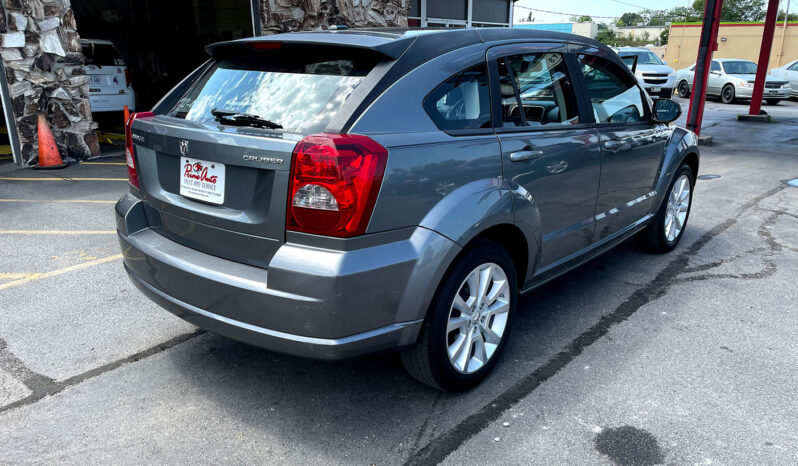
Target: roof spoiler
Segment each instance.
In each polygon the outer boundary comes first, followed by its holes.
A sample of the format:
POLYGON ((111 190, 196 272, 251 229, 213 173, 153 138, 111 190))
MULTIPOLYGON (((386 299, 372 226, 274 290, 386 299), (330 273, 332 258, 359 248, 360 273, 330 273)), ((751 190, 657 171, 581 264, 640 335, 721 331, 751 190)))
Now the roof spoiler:
POLYGON ((327 32, 308 32, 281 34, 236 40, 211 44, 205 47, 206 52, 211 56, 216 58, 238 50, 259 50, 278 49, 284 44, 302 44, 320 46, 349 47, 373 52, 386 58, 393 60, 397 59, 409 46, 415 39, 415 37, 404 37, 388 34, 382 35, 362 34, 349 30, 335 33, 327 32))

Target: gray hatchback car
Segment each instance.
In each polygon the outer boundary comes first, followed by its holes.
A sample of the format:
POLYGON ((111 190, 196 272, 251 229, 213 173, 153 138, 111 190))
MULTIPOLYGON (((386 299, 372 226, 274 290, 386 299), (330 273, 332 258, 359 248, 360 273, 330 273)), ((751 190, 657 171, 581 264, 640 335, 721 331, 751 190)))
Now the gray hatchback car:
POLYGON ((422 382, 447 391, 463 391, 478 384, 493 368, 507 343, 520 296, 637 234, 651 251, 673 250, 684 233, 700 159, 695 134, 669 124, 682 112, 671 100, 651 101, 616 54, 594 40, 554 32, 508 29, 422 30, 386 29, 291 33, 209 45, 210 60, 181 82, 149 112, 134 114, 127 123, 127 158, 131 188, 116 205, 118 232, 127 271, 139 289, 161 306, 197 326, 262 348, 312 358, 332 360, 397 349, 409 373, 422 382))

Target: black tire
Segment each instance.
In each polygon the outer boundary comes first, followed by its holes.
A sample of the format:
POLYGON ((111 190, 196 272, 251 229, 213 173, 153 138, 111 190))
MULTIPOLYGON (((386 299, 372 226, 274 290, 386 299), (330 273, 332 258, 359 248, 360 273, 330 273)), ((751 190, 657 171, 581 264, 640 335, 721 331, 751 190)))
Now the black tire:
POLYGON ((430 306, 416 344, 402 351, 401 359, 406 370, 413 378, 431 387, 448 392, 463 392, 475 387, 489 374, 500 358, 508 340, 518 301, 518 281, 513 263, 506 250, 495 242, 486 240, 477 240, 452 264, 441 282, 430 306), (504 271, 509 286, 510 302, 507 321, 500 341, 495 350, 480 369, 470 374, 459 372, 450 361, 448 353, 448 337, 447 326, 453 301, 468 275, 479 266, 488 263, 494 263, 504 271))
POLYGON ((691 93, 689 86, 685 80, 681 80, 677 88, 678 94, 679 97, 683 98, 687 98, 691 93))
POLYGON ((669 186, 662 204, 656 214, 647 227, 640 236, 640 240, 643 247, 650 252, 659 253, 664 253, 669 252, 677 246, 686 229, 692 204, 692 200, 695 182, 695 176, 690 166, 686 164, 682 164, 676 172, 669 186), (685 218, 680 231, 672 240, 668 239, 665 229, 668 216, 668 202, 675 184, 683 175, 686 175, 689 182, 690 191, 689 194, 689 202, 685 218))
POLYGON ((726 104, 730 104, 734 103, 736 99, 735 94, 735 90, 734 85, 728 84, 723 87, 721 94, 721 99, 722 103, 726 104))
POLYGON ((770 105, 774 106, 779 104, 781 101, 781 99, 766 99, 767 104, 770 105))

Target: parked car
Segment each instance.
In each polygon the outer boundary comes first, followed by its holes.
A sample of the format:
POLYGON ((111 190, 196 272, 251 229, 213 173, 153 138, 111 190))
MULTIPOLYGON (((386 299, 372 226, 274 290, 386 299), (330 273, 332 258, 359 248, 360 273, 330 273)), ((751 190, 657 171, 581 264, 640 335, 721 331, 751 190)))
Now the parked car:
POLYGON ((775 68, 772 69, 769 75, 774 79, 778 79, 790 82, 790 93, 791 97, 798 97, 798 60, 794 60, 781 67, 775 68))
POLYGON ((636 64, 635 74, 644 89, 651 95, 660 98, 671 98, 674 92, 675 80, 675 73, 673 69, 668 66, 654 53, 646 48, 630 47, 613 48, 621 58, 628 57, 637 57, 636 64))
POLYGON ((691 65, 691 66, 677 70, 675 79, 677 94, 682 98, 686 98, 690 96, 693 87, 695 68, 695 64, 691 65))
MULTIPOLYGON (((754 86, 757 66, 754 62, 748 60, 732 59, 712 59, 709 76, 707 80, 707 96, 720 97, 723 103, 730 104, 739 99, 751 99, 754 86)), ((769 105, 777 105, 781 100, 789 98, 790 88, 789 82, 768 76, 765 83, 763 98, 769 105)), ((678 71, 677 86, 680 97, 686 97, 690 95, 694 78, 694 65, 687 69, 678 71)))
POLYGON ((137 287, 154 301, 194 325, 266 349, 329 361, 399 348, 404 365, 416 379, 445 391, 463 391, 479 383, 493 368, 506 345, 521 293, 526 293, 636 235, 653 251, 669 252, 681 241, 688 218, 700 158, 694 133, 668 124, 680 115, 680 106, 673 100, 651 101, 615 53, 594 40, 567 34, 519 29, 413 30, 362 30, 289 33, 209 45, 210 61, 190 75, 148 113, 135 113, 128 122, 127 143, 130 189, 115 206, 124 265, 137 287))
POLYGON ((81 39, 80 41, 85 61, 86 74, 90 77, 89 88, 89 99, 92 112, 99 112, 122 111, 125 105, 131 110, 135 110, 135 97, 130 80, 127 66, 112 42, 98 39, 81 39))

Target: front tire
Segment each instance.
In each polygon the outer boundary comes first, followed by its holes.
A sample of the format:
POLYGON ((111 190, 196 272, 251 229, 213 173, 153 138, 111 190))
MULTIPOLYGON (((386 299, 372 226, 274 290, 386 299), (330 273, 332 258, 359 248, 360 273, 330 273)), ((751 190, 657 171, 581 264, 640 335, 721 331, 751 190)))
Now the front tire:
POLYGON ((692 198, 695 181, 695 176, 689 165, 683 163, 677 171, 668 189, 668 195, 664 200, 662 205, 641 236, 644 248, 654 253, 664 253, 673 250, 678 244, 686 228, 692 202, 692 198))
POLYGON ((677 88, 679 97, 683 98, 687 98, 690 94, 690 89, 686 81, 682 80, 679 84, 677 88))
POLYGON ((496 243, 488 240, 479 240, 454 262, 444 277, 433 299, 416 344, 401 353, 402 362, 409 374, 422 383, 446 392, 463 392, 479 384, 493 369, 506 345, 518 300, 518 283, 515 268, 506 250, 496 243))
POLYGON ((723 87, 721 94, 722 103, 727 104, 731 104, 735 102, 735 89, 733 85, 729 84, 723 87))

